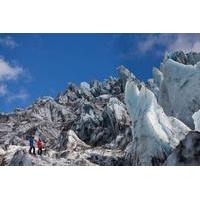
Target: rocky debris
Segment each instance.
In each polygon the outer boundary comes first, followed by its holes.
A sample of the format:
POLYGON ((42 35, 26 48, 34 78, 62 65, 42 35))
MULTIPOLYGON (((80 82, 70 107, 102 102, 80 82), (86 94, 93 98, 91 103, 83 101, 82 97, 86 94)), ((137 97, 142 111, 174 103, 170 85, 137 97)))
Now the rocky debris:
POLYGON ((67 149, 72 151, 76 149, 76 150, 85 149, 89 148, 89 146, 83 142, 83 141, 79 139, 76 133, 72 130, 63 129, 60 134, 58 142, 59 142, 59 148, 58 146, 59 151, 67 150, 67 149))
POLYGON ((185 139, 180 142, 180 143, 172 153, 167 159, 167 162, 166 160, 165 165, 172 166, 199 166, 200 164, 200 133, 196 131, 191 131, 185 138, 185 139))
POLYGON ((124 166, 125 164, 125 158, 122 152, 118 151, 114 151, 108 150, 103 153, 99 154, 97 151, 97 153, 94 151, 89 154, 88 160, 93 163, 97 165, 104 166, 124 166))
POLYGON ((127 107, 133 124, 132 128, 133 138, 133 143, 132 147, 129 147, 127 153, 132 155, 128 157, 130 157, 133 165, 159 165, 163 163, 171 152, 179 143, 179 141, 183 139, 190 129, 180 121, 174 118, 168 117, 164 112, 162 108, 157 102, 155 95, 148 89, 144 86, 138 88, 137 84, 133 81, 128 81, 126 86, 125 93, 125 98, 127 107))
POLYGON ((185 65, 193 65, 197 64, 200 60, 200 53, 195 52, 185 53, 182 51, 179 51, 172 53, 168 56, 172 59, 177 62, 181 63, 185 65))
POLYGON ((27 154, 25 150, 19 150, 17 151, 16 151, 14 155, 9 164, 11 166, 30 166, 32 165, 32 161, 31 156, 27 154))
POLYGON ((0 113, 0 123, 7 123, 9 120, 9 115, 2 113, 0 113))
POLYGON ((38 166, 66 166, 64 165, 71 166, 80 166, 99 165, 104 166, 104 165, 108 166, 113 165, 123 165, 124 161, 124 153, 120 150, 114 150, 98 147, 99 148, 94 148, 85 144, 79 139, 77 138, 76 134, 72 131, 68 131, 68 144, 65 150, 61 151, 53 150, 49 149, 46 151, 44 151, 42 156, 36 155, 30 155, 28 152, 29 147, 27 146, 24 147, 11 145, 7 151, 0 151, 0 165, 21 166, 31 166, 29 165, 38 166))
POLYGON ((88 102, 84 102, 80 107, 81 109, 79 110, 80 118, 79 122, 76 125, 76 131, 79 137, 85 142, 90 145, 95 146, 100 146, 105 145, 109 146, 110 143, 116 143, 113 145, 117 148, 123 147, 127 143, 125 142, 119 142, 125 139, 128 142, 131 139, 131 134, 129 134, 130 137, 127 137, 127 130, 130 126, 130 119, 127 113, 125 105, 118 99, 113 97, 108 99, 104 99, 103 106, 97 102, 96 104, 92 104, 88 102), (118 136, 118 141, 115 140, 118 136), (116 141, 117 143, 113 142, 116 141))
POLYGON ((27 152, 25 148, 25 147, 13 145, 11 145, 7 148, 9 149, 4 150, 4 154, 1 157, 1 161, 0 165, 17 166, 30 166, 32 165, 32 161, 31 157, 27 152))
POLYGON ((30 112, 31 117, 36 118, 40 120, 43 120, 51 122, 63 122, 70 118, 71 119, 75 118, 74 117, 70 110, 68 109, 64 106, 57 103, 53 98, 49 97, 43 97, 35 102, 35 103, 27 109, 31 111, 30 112))
POLYGON ((120 153, 119 159, 109 153, 106 157, 105 152, 111 152, 117 150, 122 151, 132 140, 131 128, 130 127, 131 122, 124 103, 124 97, 123 86, 129 78, 134 78, 134 75, 124 68, 120 73, 120 78, 115 78, 111 77, 103 81, 93 81, 89 83, 83 82, 78 86, 69 82, 67 89, 58 95, 55 99, 51 97, 43 97, 38 99, 31 105, 25 109, 16 109, 11 113, 1 113, 0 118, 0 146, 6 153, 2 161, 6 165, 74 165, 78 164, 85 165, 108 164, 108 165, 120 163, 116 160, 123 160, 120 153), (35 159, 27 153, 28 138, 33 128, 37 128, 36 135, 36 140, 39 136, 45 144, 46 154, 44 159, 35 159), (101 148, 95 152, 91 152, 96 148, 101 148), (60 157, 62 161, 57 160, 60 157))
POLYGON ((6 152, 1 148, 0 149, 0 165, 3 165, 4 155, 5 157, 6 152))
POLYGON ((107 79, 102 82, 97 81, 93 81, 89 84, 90 83, 83 82, 80 84, 80 88, 76 86, 71 84, 68 86, 68 90, 64 93, 59 95, 56 99, 57 102, 70 108, 72 113, 76 115, 75 121, 77 122, 74 124, 72 129, 76 132, 79 138, 89 145, 95 146, 99 146, 106 145, 108 148, 110 144, 110 146, 118 148, 124 148, 131 139, 130 128, 130 121, 129 116, 127 113, 125 105, 124 106, 123 88, 122 84, 126 82, 129 77, 134 78, 134 75, 125 68, 120 67, 120 78, 118 79, 111 77, 107 79), (117 115, 115 107, 124 111, 120 119, 116 119, 117 115))

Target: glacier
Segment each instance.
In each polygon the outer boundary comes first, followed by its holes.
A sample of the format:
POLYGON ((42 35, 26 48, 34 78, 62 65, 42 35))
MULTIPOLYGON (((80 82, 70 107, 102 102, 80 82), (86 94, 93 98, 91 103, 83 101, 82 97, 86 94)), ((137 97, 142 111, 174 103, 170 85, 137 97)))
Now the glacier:
POLYGON ((165 55, 160 67, 154 67, 152 71, 152 78, 144 82, 138 80, 136 76, 124 66, 117 67, 118 77, 109 77, 103 81, 93 80, 90 82, 81 82, 79 86, 73 83, 69 83, 64 91, 59 93, 55 98, 51 97, 42 97, 38 99, 26 108, 18 108, 9 113, 0 113, 0 165, 19 166, 52 166, 79 165, 83 166, 94 165, 108 166, 113 165, 143 165, 147 166, 156 165, 200 165, 199 147, 200 115, 200 53, 185 53, 181 51, 169 53, 165 55), (28 153, 29 147, 27 139, 34 127, 37 127, 36 138, 40 137, 45 142, 45 147, 43 156, 33 156, 28 153))
POLYGON ((194 121, 195 129, 196 131, 200 131, 200 110, 199 110, 193 114, 192 117, 194 121))
POLYGON ((130 125, 131 121, 126 109, 123 99, 123 84, 128 76, 132 74, 127 74, 125 68, 119 72, 119 78, 110 77, 102 82, 95 80, 89 83, 83 82, 78 86, 70 82, 65 91, 60 93, 56 98, 48 97, 42 97, 38 99, 31 105, 24 109, 17 109, 10 113, 0 113, 0 165, 123 165, 124 161, 124 148, 132 141, 132 137, 130 125), (36 138, 40 137, 45 142, 45 151, 42 157, 34 157, 28 154, 29 147, 27 138, 34 127, 37 128, 36 138))
POLYGON ((171 152, 179 143, 180 140, 183 139, 190 129, 180 121, 177 119, 167 116, 164 112, 162 108, 157 102, 155 95, 149 89, 144 86, 139 86, 133 81, 128 81, 126 85, 125 94, 125 99, 128 110, 133 123, 132 128, 133 140, 134 140, 132 149, 130 153, 132 154, 133 165, 156 165, 165 161, 167 157, 171 152))
POLYGON ((160 105, 162 106, 167 115, 173 116, 179 119, 191 128, 194 129, 194 125, 192 117, 193 114, 200 109, 200 69, 197 61, 195 65, 181 63, 174 60, 170 56, 164 60, 160 67, 160 70, 162 73, 163 78, 160 85, 159 94, 158 100, 160 105))

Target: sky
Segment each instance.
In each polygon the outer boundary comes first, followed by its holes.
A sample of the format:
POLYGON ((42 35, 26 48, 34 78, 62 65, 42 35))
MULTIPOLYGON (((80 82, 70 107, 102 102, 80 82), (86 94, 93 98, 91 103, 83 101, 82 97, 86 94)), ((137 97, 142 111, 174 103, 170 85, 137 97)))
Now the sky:
POLYGON ((102 80, 111 76, 117 76, 116 68, 120 65, 124 65, 134 73, 138 79, 145 81, 152 76, 152 67, 159 67, 166 52, 181 50, 185 52, 195 51, 199 52, 200 48, 200 34, 0 34, 0 112, 10 112, 16 108, 25 107, 29 105, 39 97, 44 96, 55 96, 66 88, 69 82, 79 84, 83 81, 102 80))

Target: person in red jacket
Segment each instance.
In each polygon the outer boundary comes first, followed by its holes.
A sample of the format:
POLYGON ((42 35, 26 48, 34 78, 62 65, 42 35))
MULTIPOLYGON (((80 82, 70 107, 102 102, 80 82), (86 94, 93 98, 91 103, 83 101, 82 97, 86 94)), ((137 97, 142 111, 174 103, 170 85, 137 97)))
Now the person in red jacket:
POLYGON ((42 151, 44 147, 42 140, 39 138, 37 142, 38 151, 38 155, 42 155, 42 151))

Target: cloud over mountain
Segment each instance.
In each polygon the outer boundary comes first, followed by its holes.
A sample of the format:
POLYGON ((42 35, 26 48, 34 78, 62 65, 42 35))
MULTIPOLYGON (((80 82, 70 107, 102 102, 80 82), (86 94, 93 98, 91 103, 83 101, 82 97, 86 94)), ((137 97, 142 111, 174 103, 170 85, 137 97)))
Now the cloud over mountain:
POLYGON ((2 58, 0 58, 0 81, 12 80, 16 80, 23 72, 23 71, 22 67, 14 66, 13 66, 8 62, 6 61, 2 58))
POLYGON ((147 53, 150 51, 155 50, 153 49, 157 46, 163 47, 164 51, 174 51, 181 50, 185 52, 185 53, 193 51, 195 51, 199 52, 200 50, 200 34, 150 34, 142 40, 137 43, 137 47, 140 53, 147 53))
POLYGON ((16 65, 11 64, 4 59, 5 58, 0 58, 0 96, 6 98, 6 102, 9 103, 13 102, 15 100, 26 100, 28 97, 29 96, 26 90, 22 89, 19 90, 19 92, 15 93, 11 91, 10 90, 8 86, 9 82, 11 81, 15 81, 20 79, 22 75, 24 75, 25 72, 23 68, 16 65))

